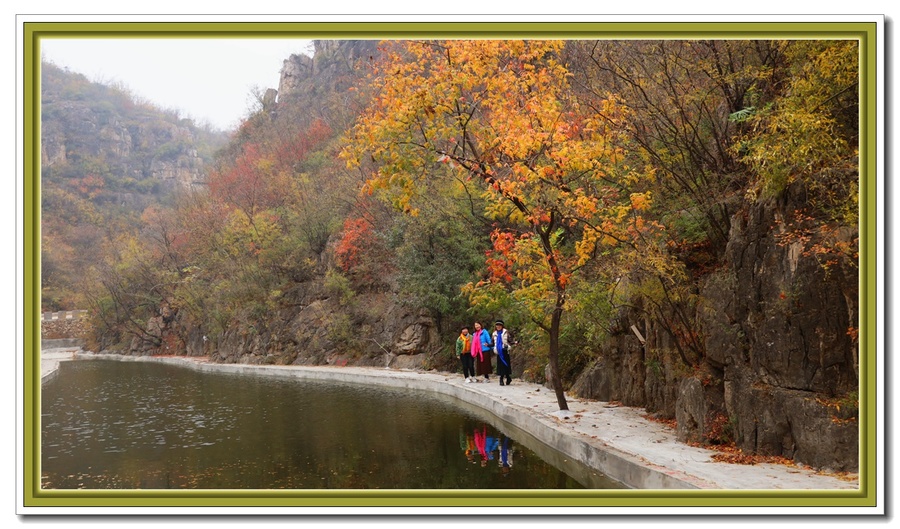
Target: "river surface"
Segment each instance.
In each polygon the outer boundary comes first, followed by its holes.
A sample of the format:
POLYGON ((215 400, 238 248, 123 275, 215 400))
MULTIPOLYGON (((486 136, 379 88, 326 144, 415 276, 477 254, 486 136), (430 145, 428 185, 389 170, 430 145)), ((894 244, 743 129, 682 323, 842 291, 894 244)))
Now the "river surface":
POLYGON ((61 362, 59 375, 43 386, 41 396, 41 480, 43 489, 545 489, 622 488, 617 483, 584 466, 571 461, 515 427, 491 425, 483 413, 462 409, 436 396, 402 389, 240 374, 202 372, 167 364, 106 361, 61 362))

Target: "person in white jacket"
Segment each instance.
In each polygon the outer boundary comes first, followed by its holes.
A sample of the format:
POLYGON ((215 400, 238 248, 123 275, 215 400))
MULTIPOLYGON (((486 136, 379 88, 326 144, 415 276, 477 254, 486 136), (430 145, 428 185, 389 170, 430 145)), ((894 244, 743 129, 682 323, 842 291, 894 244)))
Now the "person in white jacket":
POLYGON ((492 334, 494 352, 497 354, 497 372, 501 386, 511 384, 511 361, 509 351, 512 344, 508 331, 506 329, 502 320, 495 321, 495 330, 492 334), (504 376, 506 381, 504 384, 504 376))

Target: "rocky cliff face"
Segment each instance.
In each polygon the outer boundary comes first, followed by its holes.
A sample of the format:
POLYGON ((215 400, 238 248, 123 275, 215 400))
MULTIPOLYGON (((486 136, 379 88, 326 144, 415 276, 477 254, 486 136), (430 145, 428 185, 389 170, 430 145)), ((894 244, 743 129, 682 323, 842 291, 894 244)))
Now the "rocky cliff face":
POLYGON ((133 339, 124 353, 129 355, 186 354, 190 356, 209 356, 212 361, 224 363, 279 365, 359 365, 407 369, 428 369, 442 345, 435 321, 426 313, 403 306, 391 292, 374 291, 358 294, 350 302, 326 287, 322 278, 298 284, 287 296, 286 308, 268 314, 268 319, 255 325, 236 326, 219 335, 208 334, 167 305, 147 324, 148 333, 161 338, 157 340, 133 339))
POLYGON ((856 395, 858 388, 858 350, 853 331, 858 325, 858 270, 851 260, 836 259, 815 249, 850 243, 858 234, 850 228, 818 229, 798 216, 806 202, 802 187, 793 186, 778 200, 772 200, 747 208, 733 219, 725 269, 706 283, 703 297, 709 309, 702 313, 711 359, 724 369, 724 393, 726 413, 732 419, 738 446, 755 453, 787 456, 810 465, 841 470, 856 470, 858 451, 856 395))
POLYGON ((423 369, 429 366, 429 355, 441 346, 434 322, 425 314, 408 309, 397 303, 392 294, 375 292, 358 295, 351 306, 324 291, 317 280, 299 288, 304 291, 297 300, 302 302, 296 309, 280 311, 271 325, 259 332, 236 329, 225 333, 212 356, 213 361, 231 363, 293 365, 361 365, 396 368, 423 369))
MULTIPOLYGON (((697 320, 701 323, 707 357, 694 371, 647 352, 667 349, 666 337, 655 330, 652 322, 644 322, 648 340, 644 346, 627 329, 619 329, 597 362, 576 381, 572 391, 581 396, 643 407, 662 416, 676 418, 680 440, 712 443, 733 441, 747 453, 784 456, 803 464, 840 471, 853 471, 858 469, 858 348, 853 331, 858 325, 858 273, 854 261, 822 253, 820 249, 851 245, 858 232, 846 227, 819 227, 801 215, 806 199, 802 187, 793 186, 778 199, 745 205, 734 217, 724 265, 701 282, 697 320)), ((622 320, 635 322, 635 314, 623 314, 622 320)))
POLYGON ((582 373, 572 386, 571 392, 576 395, 604 401, 614 401, 629 406, 642 407, 652 414, 662 417, 674 417, 676 408, 677 396, 677 381, 687 372, 670 353, 673 349, 670 337, 649 319, 632 309, 625 309, 619 314, 617 327, 612 329, 612 333, 597 360, 582 373), (633 324, 645 340, 643 344, 635 333, 629 328, 633 324))
POLYGON ((91 174, 104 178, 107 188, 119 188, 134 193, 147 193, 155 182, 163 190, 187 187, 204 181, 204 161, 210 159, 212 151, 225 142, 224 134, 200 127, 172 111, 166 111, 135 99, 127 90, 92 82, 80 74, 65 71, 51 64, 43 64, 41 95, 41 143, 42 177, 51 180, 78 178, 91 174), (146 184, 138 187, 131 182, 146 184))
POLYGON ((341 41, 315 40, 313 57, 301 54, 294 54, 284 61, 278 90, 278 97, 280 102, 303 97, 312 97, 318 94, 341 92, 350 86, 352 79, 347 75, 354 70, 354 65, 360 60, 365 60, 375 55, 378 41, 341 41))
POLYGON ((117 117, 105 116, 82 104, 63 101, 54 107, 54 118, 42 121, 41 157, 43 170, 70 170, 74 175, 83 172, 77 168, 88 157, 102 162, 115 178, 139 181, 153 179, 165 189, 188 188, 203 182, 206 168, 195 144, 197 140, 191 127, 152 118, 141 120, 126 120, 117 117))

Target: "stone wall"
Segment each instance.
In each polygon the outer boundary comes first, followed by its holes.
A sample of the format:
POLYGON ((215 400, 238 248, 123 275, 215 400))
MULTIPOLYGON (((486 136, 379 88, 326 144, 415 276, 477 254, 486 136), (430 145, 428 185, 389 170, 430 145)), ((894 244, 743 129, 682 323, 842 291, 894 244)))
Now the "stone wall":
POLYGON ((41 321, 41 340, 62 339, 74 338, 83 339, 88 330, 87 328, 88 322, 87 318, 78 317, 69 319, 61 318, 63 319, 41 321))

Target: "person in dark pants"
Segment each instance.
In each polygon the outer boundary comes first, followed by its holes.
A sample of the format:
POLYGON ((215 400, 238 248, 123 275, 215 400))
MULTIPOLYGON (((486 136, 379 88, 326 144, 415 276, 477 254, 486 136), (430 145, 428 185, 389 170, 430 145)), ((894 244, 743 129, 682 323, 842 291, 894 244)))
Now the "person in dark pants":
POLYGON ((460 359, 466 383, 474 382, 475 374, 474 360, 471 354, 471 337, 467 328, 463 326, 461 333, 456 342, 456 356, 460 359))
POLYGON ((497 355, 497 373, 500 380, 500 385, 504 386, 504 376, 506 380, 505 385, 511 384, 511 361, 509 353, 511 343, 511 339, 508 332, 505 328, 502 319, 495 322, 495 330, 492 335, 494 347, 494 351, 497 355))
POLYGON ((492 345, 490 336, 488 331, 483 329, 480 323, 476 322, 474 325, 474 330, 471 349, 473 358, 475 359, 477 376, 484 376, 484 381, 489 383, 489 376, 493 371, 491 357, 492 345))

